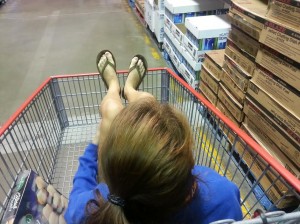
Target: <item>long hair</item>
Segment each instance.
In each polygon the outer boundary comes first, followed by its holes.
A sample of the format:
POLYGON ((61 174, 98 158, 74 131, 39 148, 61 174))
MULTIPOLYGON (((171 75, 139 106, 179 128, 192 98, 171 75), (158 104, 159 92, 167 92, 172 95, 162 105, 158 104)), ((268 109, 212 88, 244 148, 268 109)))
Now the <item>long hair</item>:
POLYGON ((166 104, 161 104, 152 99, 146 99, 142 101, 131 103, 119 113, 112 123, 107 138, 103 144, 99 149, 99 174, 108 186, 110 193, 118 196, 125 200, 125 207, 120 207, 108 202, 105 202, 98 191, 96 207, 88 215, 88 223, 156 223, 167 222, 171 215, 184 206, 194 184, 194 178, 191 173, 194 163, 192 148, 193 143, 191 131, 188 123, 185 117, 178 111, 172 107, 166 104))

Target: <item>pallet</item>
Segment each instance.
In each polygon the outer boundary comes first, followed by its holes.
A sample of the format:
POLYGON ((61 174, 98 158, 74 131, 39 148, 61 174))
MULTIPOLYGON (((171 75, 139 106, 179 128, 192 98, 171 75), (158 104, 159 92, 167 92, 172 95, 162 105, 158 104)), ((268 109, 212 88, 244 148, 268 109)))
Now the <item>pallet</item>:
POLYGON ((141 23, 145 26, 147 25, 145 19, 144 15, 144 11, 140 8, 140 6, 136 0, 135 5, 134 11, 141 23))

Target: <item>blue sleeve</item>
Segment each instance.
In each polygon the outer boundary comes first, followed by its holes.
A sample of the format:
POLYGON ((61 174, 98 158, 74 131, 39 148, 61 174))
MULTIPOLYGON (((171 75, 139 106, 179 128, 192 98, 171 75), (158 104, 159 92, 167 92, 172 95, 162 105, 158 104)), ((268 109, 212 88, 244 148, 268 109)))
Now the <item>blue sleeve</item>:
POLYGON ((77 171, 73 180, 73 188, 70 194, 69 199, 69 204, 64 217, 67 223, 82 223, 85 217, 85 208, 88 201, 94 198, 94 191, 97 187, 98 183, 97 182, 97 165, 98 167, 97 158, 97 145, 89 144, 85 150, 84 154, 79 158, 79 166, 77 171))
POLYGON ((207 167, 199 166, 195 166, 192 171, 193 175, 197 177, 198 183, 198 190, 193 200, 174 217, 176 223, 207 224, 212 222, 221 220, 226 219, 242 220, 242 213, 240 205, 240 193, 238 187, 233 183, 213 170, 207 167))

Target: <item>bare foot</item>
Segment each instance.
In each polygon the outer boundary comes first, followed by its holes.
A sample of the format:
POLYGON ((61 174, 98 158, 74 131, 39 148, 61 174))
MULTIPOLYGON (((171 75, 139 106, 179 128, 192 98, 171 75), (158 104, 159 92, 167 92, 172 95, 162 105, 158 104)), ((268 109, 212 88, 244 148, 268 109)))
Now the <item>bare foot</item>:
POLYGON ((106 53, 102 55, 97 66, 99 71, 103 71, 103 73, 101 74, 104 81, 105 82, 106 82, 108 88, 116 88, 120 89, 118 78, 116 74, 115 67, 115 62, 110 52, 106 52, 106 53), (109 63, 111 64, 107 64, 107 60, 109 63))
POLYGON ((145 71, 145 67, 143 61, 137 57, 134 57, 131 62, 130 67, 129 65, 129 70, 136 65, 136 69, 135 67, 132 71, 131 70, 127 78, 124 88, 124 93, 126 97, 126 93, 132 90, 136 90, 141 82, 143 77, 142 77, 145 71))

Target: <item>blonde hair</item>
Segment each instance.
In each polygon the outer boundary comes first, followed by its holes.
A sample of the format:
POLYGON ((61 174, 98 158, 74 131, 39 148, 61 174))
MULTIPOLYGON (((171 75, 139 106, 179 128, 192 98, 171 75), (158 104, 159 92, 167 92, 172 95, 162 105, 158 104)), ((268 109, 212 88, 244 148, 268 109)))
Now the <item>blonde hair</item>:
POLYGON ((116 195, 125 200, 125 206, 121 207, 105 201, 99 197, 98 202, 99 209, 92 213, 89 220, 90 223, 129 223, 133 222, 152 223, 168 220, 171 214, 179 210, 186 203, 186 199, 189 195, 194 182, 194 178, 191 173, 194 163, 192 152, 192 146, 193 142, 190 127, 185 117, 178 111, 166 104, 161 104, 152 99, 144 99, 146 100, 132 103, 122 110, 113 121, 105 143, 100 147, 99 158, 99 175, 101 175, 108 186, 110 193, 116 195))

